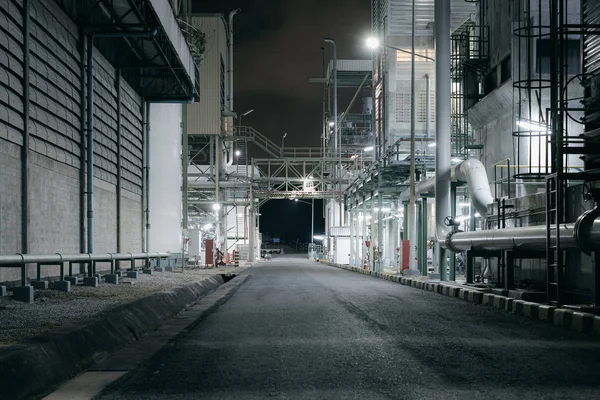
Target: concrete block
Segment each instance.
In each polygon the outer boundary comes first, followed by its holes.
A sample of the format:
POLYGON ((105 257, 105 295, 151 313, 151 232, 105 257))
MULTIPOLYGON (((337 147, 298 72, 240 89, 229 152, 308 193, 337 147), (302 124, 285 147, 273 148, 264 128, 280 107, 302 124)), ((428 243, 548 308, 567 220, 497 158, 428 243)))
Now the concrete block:
POLYGON ((482 304, 491 307, 493 307, 495 295, 494 295, 490 293, 484 293, 482 297, 482 304))
POLYGON ((13 299, 17 301, 25 302, 29 303, 33 303, 34 299, 34 288, 31 286, 21 286, 17 287, 13 287, 12 289, 13 295, 13 299))
POLYGON ((529 302, 525 301, 524 303, 523 301, 523 315, 533 319, 538 319, 538 314, 540 305, 537 303, 529 302))
POLYGON ((65 280, 63 281, 56 281, 52 283, 52 289, 65 292, 70 292, 71 290, 71 284, 69 281, 65 280))
POLYGON ((514 314, 520 315, 524 315, 524 306, 525 302, 522 300, 513 300, 511 310, 514 314))
POLYGON ((127 271, 127 278, 139 279, 138 278, 138 271, 127 271))
POLYGON ((594 329, 594 320, 595 316, 593 314, 582 312, 573 312, 572 317, 571 328, 579 332, 586 333, 592 332, 594 329))
POLYGON ((31 285, 34 289, 39 290, 48 289, 48 281, 33 281, 32 280, 31 285))
POLYGON ((79 284, 79 278, 74 276, 70 276, 72 277, 65 277, 65 281, 67 281, 69 282, 71 286, 75 286, 79 284))
POLYGON ((152 275, 153 271, 153 270, 149 268, 145 268, 143 269, 142 270, 143 274, 152 275))
POLYGON ((118 284, 119 282, 119 275, 113 274, 107 274, 109 275, 105 275, 105 282, 109 284, 118 284))
POLYGON ((500 309, 504 310, 506 306, 506 302, 507 298, 503 296, 498 296, 497 294, 494 298, 494 307, 500 309))
POLYGON ((478 291, 470 291, 468 295, 468 299, 469 301, 477 304, 481 304, 483 296, 483 293, 478 291))
POLYGON ((556 326, 561 326, 567 328, 571 328, 574 310, 559 308, 554 310, 554 314, 552 323, 556 326))
POLYGON ((6 296, 7 292, 7 290, 6 286, 0 286, 0 297, 2 297, 6 296))
POLYGON ((437 280, 441 279, 441 275, 438 273, 430 273, 427 275, 430 280, 437 280))
POLYGON ((99 285, 97 276, 96 278, 95 276, 92 277, 84 277, 83 281, 83 285, 86 286, 92 287, 96 287, 99 285))
POLYGON ((165 268, 160 266, 155 266, 154 269, 155 272, 161 272, 161 273, 165 272, 165 268))
POLYGON ((513 304, 515 300, 515 299, 509 297, 509 298, 506 299, 505 310, 511 312, 512 312, 513 304))
POLYGON ((538 310, 538 319, 542 321, 546 321, 551 323, 553 322, 554 312, 556 309, 556 307, 547 305, 539 305, 538 310))

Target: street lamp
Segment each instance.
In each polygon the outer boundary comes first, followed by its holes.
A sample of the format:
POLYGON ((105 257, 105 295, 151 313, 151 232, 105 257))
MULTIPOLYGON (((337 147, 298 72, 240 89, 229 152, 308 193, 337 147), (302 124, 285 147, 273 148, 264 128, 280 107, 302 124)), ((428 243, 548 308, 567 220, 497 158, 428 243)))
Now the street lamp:
POLYGON ((280 151, 280 154, 281 152, 280 156, 283 157, 284 151, 284 141, 287 136, 287 132, 284 132, 284 133, 282 137, 282 143, 280 151))
POLYGON ((292 199, 296 202, 299 202, 311 205, 311 238, 313 238, 314 234, 314 199, 311 199, 311 202, 300 200, 297 198, 292 199))
POLYGON ((250 114, 255 110, 253 109, 251 109, 239 115, 238 122, 238 126, 241 127, 242 125, 241 126, 242 117, 246 116, 250 114))
POLYGON ((393 46, 380 42, 377 38, 373 37, 367 38, 365 43, 367 47, 374 50, 380 47, 384 47, 388 48, 405 53, 409 54, 426 59, 435 63, 435 59, 418 53, 393 46))

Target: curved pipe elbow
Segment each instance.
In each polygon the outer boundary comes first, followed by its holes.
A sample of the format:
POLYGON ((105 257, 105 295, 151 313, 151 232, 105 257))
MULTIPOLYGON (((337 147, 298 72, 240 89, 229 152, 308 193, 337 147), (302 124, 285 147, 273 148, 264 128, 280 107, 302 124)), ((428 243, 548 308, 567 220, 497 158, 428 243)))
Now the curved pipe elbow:
POLYGON ((473 205, 478 212, 483 216, 487 216, 487 206, 494 201, 491 193, 490 186, 485 167, 480 161, 474 158, 469 158, 456 166, 453 170, 457 181, 467 182, 469 192, 473 205))

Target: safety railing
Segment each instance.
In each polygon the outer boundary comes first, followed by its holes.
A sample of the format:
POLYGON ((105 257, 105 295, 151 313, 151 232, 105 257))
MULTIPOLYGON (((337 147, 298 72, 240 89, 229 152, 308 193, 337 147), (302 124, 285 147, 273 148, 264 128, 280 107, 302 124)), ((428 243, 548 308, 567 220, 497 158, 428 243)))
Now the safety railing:
POLYGON ((73 276, 73 264, 87 265, 87 276, 92 277, 96 272, 96 263, 110 263, 110 270, 112 275, 117 270, 121 270, 120 266, 121 262, 129 262, 129 271, 136 271, 136 261, 141 260, 145 260, 144 267, 149 268, 152 261, 156 260, 167 259, 170 266, 170 253, 127 253, 119 254, 115 253, 91 254, 87 253, 75 254, 64 254, 56 253, 47 255, 18 254, 12 255, 0 255, 0 268, 17 268, 21 269, 21 283, 24 287, 27 283, 29 265, 34 264, 37 266, 37 280, 41 281, 41 266, 52 266, 59 267, 59 274, 60 280, 64 280, 65 276, 65 264, 68 264, 68 276, 73 276))

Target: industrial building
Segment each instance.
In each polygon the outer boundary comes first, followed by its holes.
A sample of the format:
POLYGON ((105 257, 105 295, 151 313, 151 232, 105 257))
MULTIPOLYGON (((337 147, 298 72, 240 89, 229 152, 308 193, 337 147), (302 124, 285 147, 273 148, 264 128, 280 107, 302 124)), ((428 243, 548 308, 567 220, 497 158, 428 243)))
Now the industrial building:
MULTIPOLYGON (((359 171, 343 189, 343 217, 345 254, 339 256, 335 250, 336 232, 329 233, 330 260, 382 272, 390 270, 437 279, 489 284, 507 291, 524 290, 538 300, 564 304, 597 305, 600 299, 598 215, 597 92, 597 3, 592 1, 451 1, 447 2, 373 1, 372 22, 374 36, 366 41, 373 49, 372 99, 375 159, 371 165, 359 171)), ((331 216, 327 224, 334 227, 341 222, 331 216)))
MULTIPOLYGON (((597 217, 598 181, 596 20, 599 10, 594 1, 539 0, 535 1, 435 1, 376 0, 372 5, 371 60, 337 59, 335 38, 325 38, 323 44, 333 56, 321 76, 311 81, 323 86, 323 125, 321 147, 285 147, 285 133, 280 144, 242 121, 251 111, 234 108, 234 22, 238 9, 227 15, 192 13, 189 2, 145 1, 79 1, 5 0, 1 8, 2 70, 0 223, 0 252, 8 268, 0 268, 0 282, 29 286, 29 281, 58 275, 55 259, 30 262, 13 254, 139 254, 159 253, 201 264, 215 264, 215 252, 227 259, 235 249, 248 262, 260 257, 261 235, 257 217, 264 202, 274 199, 325 199, 326 228, 320 258, 382 272, 428 275, 432 279, 485 283, 511 290, 518 287, 557 303, 596 304, 600 295, 600 278, 597 273, 599 236, 597 217), (353 93, 348 104, 338 103, 339 92, 353 93)), ((89 273, 84 262, 75 273, 89 273)))
MULTIPOLYGON (((322 55, 322 71, 302 78, 316 98, 289 106, 314 105, 311 117, 319 131, 295 135, 258 129, 247 121, 264 121, 234 98, 240 63, 233 62, 239 37, 236 27, 244 13, 237 3, 224 13, 207 12, 206 1, 178 0, 0 0, 0 397, 15 398, 266 398, 597 398, 599 384, 600 288, 600 2, 596 0, 371 0, 368 34, 350 32, 361 52, 338 51, 353 10, 342 8, 353 1, 309 2, 250 2, 247 22, 264 14, 272 25, 252 38, 278 60, 289 53, 322 55), (264 258, 260 217, 266 202, 281 200, 311 204, 312 232, 308 252, 264 258), (282 49, 268 43, 291 22, 301 26, 281 39, 282 49), (323 212, 325 232, 314 232, 315 214, 323 212), (318 139, 319 146, 297 146, 299 139, 318 139)), ((299 70, 261 60, 256 47, 251 47, 261 68, 276 68, 284 80, 299 70)), ((251 29, 262 30, 264 21, 252 21, 251 29)), ((297 221, 277 215, 283 226, 297 221)))

